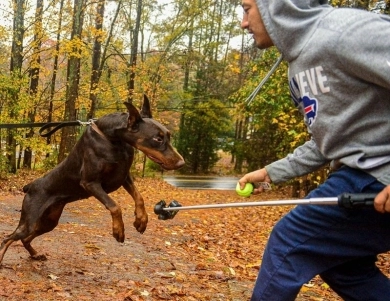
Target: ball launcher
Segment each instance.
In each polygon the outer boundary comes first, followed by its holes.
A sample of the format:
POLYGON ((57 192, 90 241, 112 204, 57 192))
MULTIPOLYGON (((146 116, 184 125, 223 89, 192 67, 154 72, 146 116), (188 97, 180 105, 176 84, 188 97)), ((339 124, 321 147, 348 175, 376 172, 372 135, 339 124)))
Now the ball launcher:
MULTIPOLYGON (((242 202, 219 204, 196 205, 192 206, 182 206, 178 201, 173 200, 168 206, 164 200, 162 200, 157 203, 154 208, 154 212, 160 220, 164 220, 173 219, 180 210, 193 210, 208 209, 225 208, 244 207, 267 206, 303 205, 337 205, 343 208, 351 209, 356 208, 369 207, 373 206, 376 194, 370 194, 360 193, 356 194, 344 193, 336 197, 313 198, 301 199, 278 200, 246 202, 242 202)), ((262 182, 260 183, 247 183, 242 191, 238 182, 235 190, 239 196, 245 197, 249 197, 253 192, 254 187, 262 186, 265 190, 272 189, 269 183, 262 182)))

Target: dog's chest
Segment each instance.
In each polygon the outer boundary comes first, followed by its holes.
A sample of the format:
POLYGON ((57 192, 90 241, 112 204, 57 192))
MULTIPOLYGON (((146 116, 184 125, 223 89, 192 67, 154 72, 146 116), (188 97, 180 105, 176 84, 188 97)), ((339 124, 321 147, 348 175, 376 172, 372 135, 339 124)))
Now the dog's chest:
POLYGON ((110 152, 106 152, 101 156, 100 161, 100 173, 102 177, 106 183, 114 183, 121 182, 128 175, 134 156, 134 149, 130 146, 128 147, 124 147, 112 149, 110 152))

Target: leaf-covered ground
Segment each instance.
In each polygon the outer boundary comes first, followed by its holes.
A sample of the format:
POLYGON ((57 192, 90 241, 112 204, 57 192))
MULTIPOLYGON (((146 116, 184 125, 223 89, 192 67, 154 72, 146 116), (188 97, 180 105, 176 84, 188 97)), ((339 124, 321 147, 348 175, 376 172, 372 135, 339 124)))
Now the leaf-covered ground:
MULTIPOLYGON (((31 260, 19 241, 11 245, 0 267, 0 300, 156 300, 201 300, 242 301, 249 300, 267 238, 275 222, 292 207, 283 206, 181 211, 173 220, 160 221, 153 212, 154 205, 161 199, 168 201, 176 200, 185 205, 254 201, 254 198, 246 199, 239 198, 233 191, 184 190, 173 187, 159 179, 138 178, 135 183, 144 197, 149 215, 148 228, 144 234, 137 233, 132 225, 134 208, 132 199, 121 189, 111 195, 122 206, 127 236, 124 243, 117 243, 111 235, 111 218, 107 210, 96 200, 92 198, 69 204, 65 209, 57 228, 51 232, 35 239, 32 244, 37 250, 46 254, 48 261, 31 260)), ((0 239, 14 230, 19 220, 23 195, 20 191, 23 184, 36 176, 27 174, 22 177, 0 181, 0 239)), ((297 300, 341 300, 317 277, 302 288, 297 300)), ((276 199, 290 197, 281 191, 269 191, 255 199, 276 199)), ((390 276, 390 254, 380 256, 379 266, 390 276)))

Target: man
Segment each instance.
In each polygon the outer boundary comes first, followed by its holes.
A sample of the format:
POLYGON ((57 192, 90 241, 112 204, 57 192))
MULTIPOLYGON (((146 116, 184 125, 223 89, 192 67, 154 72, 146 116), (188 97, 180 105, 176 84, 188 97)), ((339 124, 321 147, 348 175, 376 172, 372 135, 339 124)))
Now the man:
MULTIPOLYGON (((258 48, 264 49, 275 45, 289 64, 289 82, 292 99, 295 105, 302 113, 312 139, 284 158, 243 176, 239 181, 242 190, 247 182, 280 183, 311 172, 329 163, 335 168, 326 181, 306 197, 334 197, 344 192, 355 193, 377 193, 375 208, 345 209, 334 206, 297 206, 276 224, 269 238, 251 301, 294 300, 302 285, 318 274, 329 286, 345 300, 390 300, 390 281, 376 266, 377 254, 390 251, 390 37, 390 17, 350 8, 333 8, 324 0, 242 0, 244 15, 241 26, 251 33, 258 48)), ((254 193, 260 193, 263 188, 257 188, 254 193)))

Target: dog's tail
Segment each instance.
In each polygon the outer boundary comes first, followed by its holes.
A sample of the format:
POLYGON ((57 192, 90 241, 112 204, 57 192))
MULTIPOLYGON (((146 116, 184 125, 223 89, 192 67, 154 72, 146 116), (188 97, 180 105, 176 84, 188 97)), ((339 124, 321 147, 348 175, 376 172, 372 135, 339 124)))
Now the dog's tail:
POLYGON ((24 193, 27 193, 31 185, 31 183, 30 183, 26 185, 22 188, 24 193))

